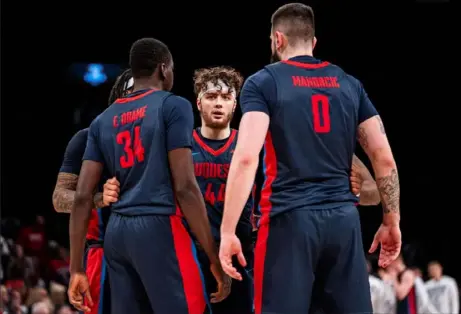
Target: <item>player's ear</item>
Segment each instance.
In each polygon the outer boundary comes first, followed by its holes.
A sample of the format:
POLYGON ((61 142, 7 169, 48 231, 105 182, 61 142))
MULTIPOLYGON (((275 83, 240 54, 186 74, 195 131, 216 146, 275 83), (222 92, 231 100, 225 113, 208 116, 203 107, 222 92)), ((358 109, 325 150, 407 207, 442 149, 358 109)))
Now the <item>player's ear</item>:
POLYGON ((234 104, 232 109, 232 113, 234 113, 237 105, 237 101, 238 100, 234 99, 234 104))
POLYGON ((160 72, 159 70, 160 78, 163 80, 165 80, 166 76, 167 69, 167 65, 165 63, 161 63, 160 66, 160 70, 159 68, 160 72))
POLYGON ((200 113, 201 111, 201 103, 199 99, 196 100, 197 107, 199 111, 200 113))
POLYGON ((315 47, 317 43, 317 38, 314 36, 312 43, 312 49, 315 49, 315 47))
POLYGON ((287 37, 283 33, 279 31, 275 31, 275 45, 277 50, 282 50, 287 46, 288 42, 287 37))

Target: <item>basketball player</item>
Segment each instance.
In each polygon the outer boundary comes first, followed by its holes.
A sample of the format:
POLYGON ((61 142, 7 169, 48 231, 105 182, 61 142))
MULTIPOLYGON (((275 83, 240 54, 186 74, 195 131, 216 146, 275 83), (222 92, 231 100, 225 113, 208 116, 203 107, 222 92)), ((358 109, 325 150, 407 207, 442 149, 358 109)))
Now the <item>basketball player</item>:
POLYGON ((399 195, 399 184, 396 165, 380 118, 359 81, 336 66, 313 57, 312 52, 316 43, 313 10, 300 2, 282 6, 273 14, 271 36, 274 61, 282 60, 266 67, 246 80, 239 100, 243 114, 239 129, 239 135, 229 173, 221 232, 220 256, 225 272, 238 280, 242 277, 232 265, 232 256, 237 255, 239 262, 245 265, 241 244, 235 233, 236 225, 251 189, 258 163, 259 152, 264 144, 265 154, 264 158, 265 180, 260 203, 262 214, 255 251, 255 313, 306 313, 311 309, 321 308, 325 313, 372 313, 368 277, 363 249, 359 216, 356 208, 357 198, 350 190, 349 177, 357 138, 370 159, 374 170, 383 208, 383 222, 376 235, 370 251, 374 251, 381 242, 380 267, 386 267, 399 255, 401 245, 399 195))
POLYGON ((428 274, 431 279, 427 281, 425 285, 431 302, 437 310, 441 313, 459 313, 459 296, 458 287, 455 279, 449 276, 443 274, 443 269, 441 264, 437 261, 433 261, 428 264, 428 274))
MULTIPOLYGON (((104 204, 101 192, 97 192, 93 198, 93 208, 88 225, 88 231, 86 236, 87 248, 85 255, 85 268, 90 287, 90 293, 94 301, 94 303, 91 309, 91 314, 111 313, 110 308, 110 295, 108 286, 107 273, 103 251, 103 243, 105 227, 110 213, 109 209, 105 208, 108 203, 104 204)), ((57 181, 53 194, 53 204, 56 211, 63 213, 70 213, 75 197, 75 192, 82 163, 82 160, 86 145, 88 134, 87 128, 77 132, 69 142, 65 151, 61 167, 58 174, 57 181)), ((126 70, 117 79, 111 91, 109 98, 109 104, 111 104, 118 98, 129 92, 132 89, 133 83, 130 70, 126 70)))
POLYGON ((218 282, 218 292, 212 295, 212 302, 219 302, 228 296, 230 287, 221 268, 206 213, 205 205, 195 178, 191 152, 191 137, 193 125, 193 116, 190 102, 169 92, 173 83, 173 61, 170 51, 164 43, 152 38, 143 38, 133 43, 130 53, 130 66, 134 80, 133 93, 119 99, 92 122, 88 134, 88 139, 70 221, 71 251, 71 280, 69 288, 69 298, 76 307, 82 308, 83 293, 87 298, 88 281, 79 262, 83 253, 83 241, 91 206, 92 193, 101 177, 102 168, 106 166, 111 177, 116 177, 120 182, 121 201, 111 205, 111 214, 105 236, 104 247, 111 283, 112 314, 139 313, 203 313, 207 307, 199 266, 196 262, 195 247, 182 221, 183 213, 190 228, 210 260, 212 272, 218 282))
MULTIPOLYGON (((222 217, 224 197, 228 171, 237 138, 237 131, 230 128, 230 124, 237 104, 236 99, 244 79, 235 69, 227 67, 213 67, 201 69, 195 72, 194 85, 197 107, 200 113, 201 121, 201 126, 194 130, 192 136, 192 156, 194 161, 195 175, 205 200, 208 216, 215 241, 220 243, 219 233, 222 217)), ((232 314, 237 313, 244 314, 253 312, 253 282, 243 267, 239 269, 246 278, 242 281, 233 281, 231 293, 223 302, 212 304, 212 313, 217 314, 232 314)), ((252 229, 251 218, 254 202, 253 196, 249 196, 236 231, 242 239, 246 258, 251 262, 253 253, 252 238, 252 229)), ((209 261, 203 251, 199 249, 198 254, 204 275, 206 289, 212 289, 216 286, 216 282, 212 274, 209 270, 209 261)), ((111 179, 104 185, 104 199, 108 202, 118 202, 119 181, 111 179)))

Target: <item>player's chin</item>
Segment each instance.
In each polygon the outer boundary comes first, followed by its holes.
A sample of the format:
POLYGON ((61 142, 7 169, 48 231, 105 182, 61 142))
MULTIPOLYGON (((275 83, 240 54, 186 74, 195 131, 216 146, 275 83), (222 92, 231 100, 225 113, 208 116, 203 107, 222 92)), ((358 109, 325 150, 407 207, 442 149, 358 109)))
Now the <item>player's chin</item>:
POLYGON ((223 129, 227 127, 230 121, 231 120, 224 118, 226 117, 218 118, 212 118, 207 125, 208 126, 215 129, 223 129))

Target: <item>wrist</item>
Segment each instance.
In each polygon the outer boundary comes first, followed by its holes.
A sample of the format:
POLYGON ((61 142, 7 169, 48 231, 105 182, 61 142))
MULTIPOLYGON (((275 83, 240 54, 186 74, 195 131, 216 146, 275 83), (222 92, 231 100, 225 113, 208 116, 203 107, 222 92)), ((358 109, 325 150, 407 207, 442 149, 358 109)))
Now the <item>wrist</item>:
POLYGON ((400 220, 400 215, 395 213, 388 213, 383 215, 383 219, 382 224, 390 227, 399 226, 400 220))
POLYGON ((93 203, 94 201, 95 208, 100 208, 105 207, 105 205, 103 201, 103 193, 99 192, 98 192, 94 195, 93 199, 93 203))

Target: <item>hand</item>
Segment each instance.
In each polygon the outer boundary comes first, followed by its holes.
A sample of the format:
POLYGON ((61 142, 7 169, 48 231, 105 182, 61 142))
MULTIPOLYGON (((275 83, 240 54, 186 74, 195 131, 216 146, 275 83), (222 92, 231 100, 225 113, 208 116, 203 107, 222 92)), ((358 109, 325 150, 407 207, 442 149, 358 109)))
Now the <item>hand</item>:
POLYGON ((351 173, 350 178, 351 186, 353 194, 357 196, 361 194, 360 193, 362 187, 363 179, 360 173, 360 168, 354 163, 352 163, 351 173))
POLYGON ((70 281, 68 289, 68 297, 70 302, 74 307, 80 311, 87 312, 91 311, 90 307, 94 305, 90 293, 89 287, 89 283, 87 277, 85 273, 77 272, 71 275, 70 281), (88 306, 84 304, 84 297, 86 299, 88 306))
POLYGON ((384 268, 390 264, 399 256, 401 248, 401 233, 399 225, 387 225, 381 224, 381 225, 376 233, 372 244, 369 250, 369 253, 373 253, 377 249, 379 244, 382 246, 380 251, 378 265, 384 268))
POLYGON ((245 267, 247 264, 244 256, 242 250, 241 244, 239 238, 234 234, 227 235, 221 234, 221 241, 219 253, 219 258, 222 265, 224 271, 231 277, 240 281, 242 280, 242 276, 232 264, 232 258, 235 254, 241 266, 245 267))
POLYGON ((120 184, 118 180, 114 177, 106 181, 103 188, 104 188, 103 193, 103 202, 105 206, 109 206, 112 203, 118 202, 118 198, 120 190, 120 184))
POLYGON ((216 303, 220 302, 226 298, 230 294, 231 288, 232 279, 224 273, 224 272, 220 264, 211 264, 210 269, 217 282, 217 292, 211 294, 211 297, 210 302, 212 303, 216 303))

